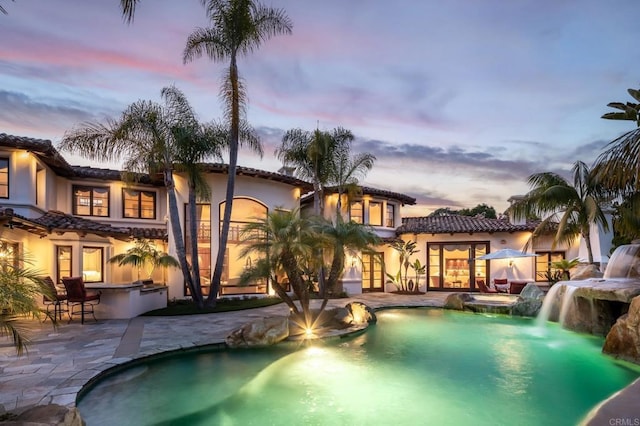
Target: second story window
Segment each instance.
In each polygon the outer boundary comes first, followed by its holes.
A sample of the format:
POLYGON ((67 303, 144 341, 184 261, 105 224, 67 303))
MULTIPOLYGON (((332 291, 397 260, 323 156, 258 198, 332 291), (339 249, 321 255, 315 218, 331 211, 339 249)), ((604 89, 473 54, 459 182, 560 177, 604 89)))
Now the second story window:
POLYGON ((5 158, 0 158, 0 198, 9 198, 9 159, 5 158))
POLYGON ((73 214, 81 216, 90 216, 109 217, 109 189, 105 187, 97 187, 75 186, 73 188, 73 214))
POLYGON ((125 189, 122 190, 123 196, 123 217, 128 218, 151 219, 155 219, 156 215, 156 192, 125 189))
POLYGON ((382 226, 382 203, 370 201, 369 204, 369 219, 368 224, 374 226, 382 226))
POLYGON ((350 203, 349 210, 349 214, 350 220, 351 220, 357 223, 363 223, 363 202, 361 201, 355 201, 350 203))
POLYGON ((387 203, 386 208, 386 214, 385 223, 386 227, 393 228, 395 227, 395 206, 392 204, 387 203))

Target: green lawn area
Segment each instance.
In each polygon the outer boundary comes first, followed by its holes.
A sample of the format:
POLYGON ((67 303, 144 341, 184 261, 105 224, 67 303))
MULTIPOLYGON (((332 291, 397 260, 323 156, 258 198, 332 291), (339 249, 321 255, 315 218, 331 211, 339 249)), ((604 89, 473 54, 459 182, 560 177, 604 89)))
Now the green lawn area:
POLYGON ((168 316, 185 315, 202 314, 242 310, 262 307, 274 305, 283 302, 279 297, 269 297, 259 298, 255 297, 253 298, 244 298, 222 299, 218 300, 214 308, 206 308, 202 310, 198 310, 194 303, 189 300, 178 300, 169 302, 167 307, 147 312, 142 316, 168 316))

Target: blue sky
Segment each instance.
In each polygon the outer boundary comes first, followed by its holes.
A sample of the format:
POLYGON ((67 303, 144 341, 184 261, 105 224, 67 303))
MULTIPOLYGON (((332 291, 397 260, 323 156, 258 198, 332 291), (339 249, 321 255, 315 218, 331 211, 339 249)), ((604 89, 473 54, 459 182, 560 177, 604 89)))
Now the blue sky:
MULTIPOLYGON (((435 1, 329 0, 317 1, 273 0, 266 4, 286 10, 294 24, 293 35, 273 38, 252 55, 240 59, 239 69, 246 82, 249 98, 248 118, 261 135, 266 154, 261 160, 241 151, 239 164, 275 172, 281 165, 272 155, 284 131, 294 128, 329 130, 341 125, 355 133, 354 150, 372 152, 378 159, 364 184, 417 197, 418 205, 409 210, 410 215, 425 215, 437 207, 471 207, 484 202, 504 211, 510 196, 527 192, 527 176, 542 171, 568 172, 576 159, 591 163, 611 139, 632 128, 632 123, 600 120, 608 102, 631 100, 625 89, 639 86, 640 50, 636 46, 640 31, 636 21, 640 8, 637 0, 620 0, 613 3, 596 0, 461 0, 435 1)), ((129 104, 139 99, 159 100, 162 87, 174 84, 188 96, 202 121, 220 118, 219 83, 226 66, 203 58, 184 65, 181 58, 187 35, 196 27, 208 25, 200 0, 142 0, 132 26, 122 22, 118 0, 101 1, 69 0, 0 0, 9 15, 0 15, 0 133, 50 139, 56 144, 66 131, 84 121, 115 117, 129 104)), ((65 154, 72 164, 113 167, 118 165, 96 164, 65 154)))

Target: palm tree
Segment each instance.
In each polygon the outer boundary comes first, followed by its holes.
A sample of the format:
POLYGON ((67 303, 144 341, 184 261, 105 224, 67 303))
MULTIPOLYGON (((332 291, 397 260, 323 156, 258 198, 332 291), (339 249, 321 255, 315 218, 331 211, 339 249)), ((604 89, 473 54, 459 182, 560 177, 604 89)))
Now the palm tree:
POLYGON ((122 11, 123 17, 127 23, 132 23, 134 19, 135 10, 136 6, 140 0, 121 0, 120 3, 122 11))
POLYGON ((276 292, 296 315, 302 314, 305 319, 307 325, 311 325, 311 314, 309 304, 309 297, 312 280, 310 271, 314 270, 312 265, 317 244, 323 240, 322 236, 317 234, 309 221, 299 216, 299 209, 289 210, 277 209, 268 213, 265 219, 247 224, 243 230, 241 236, 243 248, 240 254, 241 258, 254 253, 260 255, 263 260, 256 265, 255 272, 259 272, 263 276, 276 278, 279 272, 284 274, 300 305, 300 310, 291 297, 287 294, 285 285, 279 279, 272 279, 271 284, 276 292))
POLYGON ((539 235, 551 227, 553 223, 558 222, 557 229, 554 239, 553 247, 560 243, 571 244, 579 235, 585 241, 589 263, 593 263, 593 258, 590 235, 590 227, 594 224, 600 225, 604 231, 608 230, 608 223, 601 206, 606 200, 602 187, 595 179, 593 174, 587 165, 581 161, 577 161, 572 168, 573 180, 573 185, 556 173, 546 172, 535 174, 529 177, 528 182, 532 189, 522 200, 513 204, 509 209, 516 218, 524 218, 534 216, 544 218, 534 232, 533 236, 539 235))
POLYGON ((219 289, 227 243, 232 209, 240 136, 246 102, 246 94, 244 85, 239 75, 237 63, 238 55, 247 55, 260 46, 263 41, 279 34, 291 34, 292 23, 283 10, 266 7, 254 0, 203 0, 209 18, 214 25, 210 28, 198 28, 188 37, 183 56, 184 63, 190 62, 206 54, 213 61, 229 61, 229 68, 224 78, 221 94, 225 107, 225 117, 229 124, 229 167, 225 206, 216 262, 211 284, 212 288, 206 303, 213 306, 219 289))
MULTIPOLYGON (((24 317, 31 317, 40 318, 42 312, 36 300, 44 295, 54 299, 54 295, 43 280, 40 272, 29 266, 32 262, 29 258, 12 253, 3 252, 0 258, 0 336, 8 336, 11 340, 16 351, 19 356, 26 352, 29 340, 26 334, 27 328, 21 326, 19 320, 24 317)), ((55 317, 50 318, 55 324, 55 317)))
POLYGON ((362 153, 352 156, 350 154, 350 139, 347 143, 341 144, 341 149, 338 151, 333 159, 333 165, 330 172, 329 184, 334 185, 338 194, 336 209, 336 215, 341 217, 342 207, 342 195, 347 193, 347 200, 359 189, 359 180, 365 176, 368 171, 372 168, 376 158, 374 155, 367 153, 362 153))
MULTIPOLYGON (((328 276, 326 282, 327 296, 334 293, 338 286, 338 282, 343 273, 345 264, 346 250, 360 251, 368 249, 380 242, 380 240, 376 233, 368 226, 351 221, 345 222, 339 214, 335 223, 318 216, 314 224, 317 232, 325 237, 325 242, 324 247, 328 249, 332 258, 328 276)), ((325 296, 325 305, 327 300, 325 296)))
POLYGON ((398 252, 399 258, 399 268, 398 273, 394 276, 387 273, 387 277, 391 279, 393 283, 397 286, 399 290, 404 292, 408 291, 408 270, 411 265, 410 257, 421 250, 417 250, 417 241, 406 241, 400 239, 392 241, 389 245, 391 248, 398 252), (404 268, 404 276, 402 273, 402 268, 404 268))
MULTIPOLYGON (((0 6, 0 13, 7 15, 8 13, 4 7, 2 6, 0 6)), ((125 1, 127 0, 122 0, 125 1)), ((13 1, 15 0, 11 0, 13 1)))
POLYGON ((138 279, 140 279, 140 269, 147 267, 147 276, 150 280, 156 267, 180 267, 180 263, 172 256, 166 253, 156 249, 154 243, 146 239, 137 239, 133 247, 124 252, 114 256, 109 259, 109 263, 116 263, 120 266, 126 265, 130 265, 137 268, 138 279))
MULTIPOLYGON (((330 132, 317 130, 311 132, 300 129, 292 129, 286 132, 282 139, 281 146, 277 148, 275 155, 282 161, 284 166, 294 166, 296 178, 312 181, 314 188, 314 211, 316 215, 324 215, 324 192, 326 187, 332 180, 336 181, 336 159, 348 157, 350 144, 354 137, 350 131, 339 127, 330 132)), ((342 171, 346 174, 346 165, 342 171)))
MULTIPOLYGON (((130 105, 122 114, 119 120, 108 120, 106 124, 98 123, 88 123, 65 134, 58 148, 102 162, 124 160, 123 168, 127 172, 122 175, 127 180, 132 180, 144 173, 153 175, 157 172, 162 173, 168 195, 171 229, 176 248, 176 252, 184 278, 198 307, 204 307, 200 289, 195 287, 191 269, 187 261, 183 235, 181 228, 173 173, 175 164, 184 150, 180 145, 215 134, 204 125, 194 125, 197 121, 184 95, 174 87, 165 87, 161 93, 165 106, 149 101, 138 101, 130 105), (184 135, 193 131, 191 139, 184 135)), ((213 153, 217 149, 218 139, 211 137, 209 141, 213 153)))

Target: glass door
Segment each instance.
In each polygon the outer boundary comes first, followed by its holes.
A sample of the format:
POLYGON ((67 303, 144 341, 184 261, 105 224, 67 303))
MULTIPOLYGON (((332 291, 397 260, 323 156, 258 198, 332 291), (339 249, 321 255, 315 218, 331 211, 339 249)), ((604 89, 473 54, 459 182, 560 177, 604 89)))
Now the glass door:
POLYGON ((384 260, 382 252, 362 253, 362 292, 380 292, 384 291, 384 260))

